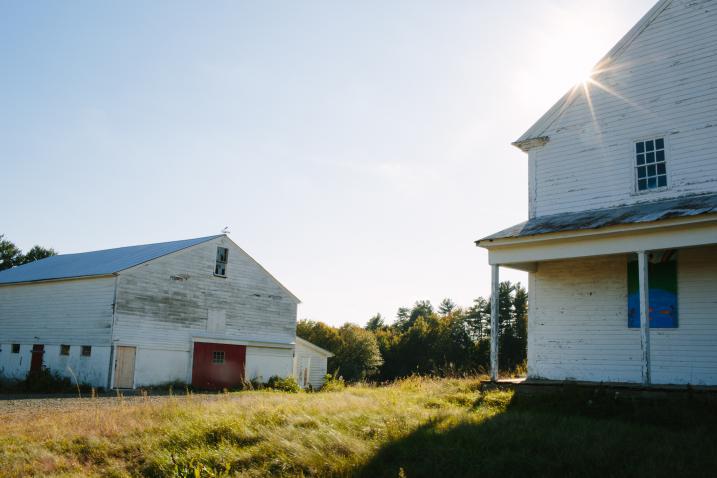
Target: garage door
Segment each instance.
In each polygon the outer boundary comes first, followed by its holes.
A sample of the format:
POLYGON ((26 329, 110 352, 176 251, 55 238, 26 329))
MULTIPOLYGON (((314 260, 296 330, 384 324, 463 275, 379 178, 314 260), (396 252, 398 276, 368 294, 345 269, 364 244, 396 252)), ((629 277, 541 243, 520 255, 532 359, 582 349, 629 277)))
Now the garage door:
POLYGON ((194 345, 192 377, 192 385, 197 388, 204 389, 218 389, 239 387, 243 384, 246 358, 246 346, 214 343, 197 342, 194 345))

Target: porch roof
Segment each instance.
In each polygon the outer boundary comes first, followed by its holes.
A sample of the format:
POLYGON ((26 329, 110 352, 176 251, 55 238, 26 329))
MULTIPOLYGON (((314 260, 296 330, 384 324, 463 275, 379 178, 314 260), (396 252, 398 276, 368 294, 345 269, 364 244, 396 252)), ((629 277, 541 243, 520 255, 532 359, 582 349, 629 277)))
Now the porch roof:
POLYGON ((515 238, 559 232, 589 230, 618 225, 653 222, 675 218, 717 213, 717 194, 702 194, 636 204, 609 208, 558 214, 536 217, 513 226, 476 241, 477 246, 486 241, 515 238))

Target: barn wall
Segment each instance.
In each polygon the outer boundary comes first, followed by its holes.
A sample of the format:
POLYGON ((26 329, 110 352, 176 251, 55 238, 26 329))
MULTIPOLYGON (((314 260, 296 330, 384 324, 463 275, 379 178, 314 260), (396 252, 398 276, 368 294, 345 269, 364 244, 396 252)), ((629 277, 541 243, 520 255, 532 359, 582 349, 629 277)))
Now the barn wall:
MULTIPOLYGON (((155 260, 120 273, 118 285, 114 333, 114 342, 138 347, 136 367, 137 384, 161 383, 175 380, 181 369, 185 371, 182 380, 191 380, 191 354, 194 338, 236 341, 257 341, 290 344, 295 336, 297 301, 260 266, 227 238, 222 237, 155 260), (217 246, 228 247, 230 251, 226 278, 214 276, 214 270, 217 246)), ((260 371, 267 379, 277 368, 271 360, 260 371)), ((292 372, 290 358, 288 375, 292 372)))
POLYGON ((292 375, 293 355, 293 349, 247 347, 245 376, 247 380, 257 379, 262 382, 266 382, 271 376, 277 376, 286 377, 292 375))
MULTIPOLYGON (((536 273, 531 273, 530 282, 528 372, 530 377, 560 380, 568 379, 598 381, 641 382, 640 331, 627 328, 627 255, 605 257, 540 263, 536 273)), ((675 329, 651 329, 652 376, 654 383, 697 384, 717 384, 717 303, 715 285, 717 281, 717 246, 679 250, 678 264, 678 295, 679 327, 675 329)))
MULTIPOLYGON (((327 372, 327 357, 311 348, 305 346, 297 341, 295 356, 296 356, 295 361, 297 362, 306 356, 311 358, 309 378, 309 382, 314 389, 317 389, 323 386, 327 372)), ((294 369, 296 374, 297 368, 295 365, 294 369)), ((300 379, 297 375, 297 379, 300 383, 300 379)))
MULTIPOLYGON (((81 357, 81 346, 71 345, 69 357, 60 355, 60 345, 44 345, 43 365, 54 372, 78 382, 104 388, 107 387, 110 358, 110 346, 92 346, 91 357, 81 357)), ((0 347, 0 376, 12 379, 24 379, 30 368, 32 344, 21 344, 20 353, 16 354, 11 353, 11 343, 2 343, 0 347)))
POLYGON ((0 286, 0 343, 95 345, 110 345, 114 288, 114 277, 100 278, 0 286))
POLYGON ((531 184, 535 184, 530 207, 531 217, 573 211, 602 208, 693 193, 717 191, 717 164, 713 147, 717 140, 717 67, 717 8, 709 2, 682 2, 674 1, 634 42, 608 71, 598 74, 595 78, 615 95, 595 86, 589 86, 593 112, 585 95, 580 96, 545 133, 550 139, 546 146, 530 151, 531 184), (669 190, 635 194, 633 146, 635 140, 665 135, 668 145, 667 171, 669 190))

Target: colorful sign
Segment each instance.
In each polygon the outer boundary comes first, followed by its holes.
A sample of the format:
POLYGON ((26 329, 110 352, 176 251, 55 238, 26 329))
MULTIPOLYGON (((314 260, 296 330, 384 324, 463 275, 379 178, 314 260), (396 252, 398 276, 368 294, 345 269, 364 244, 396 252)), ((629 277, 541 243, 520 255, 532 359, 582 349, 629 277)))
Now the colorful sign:
MULTIPOLYGON (((677 254, 675 250, 668 250, 648 253, 649 322, 650 328, 676 328, 678 324, 677 293, 677 254)), ((628 261, 628 328, 640 328, 640 310, 638 264, 637 257, 633 256, 628 261)))

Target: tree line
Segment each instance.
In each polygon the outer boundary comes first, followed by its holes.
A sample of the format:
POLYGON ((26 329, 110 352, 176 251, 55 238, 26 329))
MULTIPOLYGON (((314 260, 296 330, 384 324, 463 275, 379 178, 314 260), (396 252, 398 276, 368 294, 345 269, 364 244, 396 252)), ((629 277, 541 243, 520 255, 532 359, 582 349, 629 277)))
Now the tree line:
MULTIPOLYGON (((445 299, 436 307, 428 300, 417 301, 412 307, 399 307, 394 322, 388 323, 380 313, 370 318, 364 327, 349 323, 337 328, 318 321, 302 320, 297 323, 297 335, 333 353, 328 363, 329 373, 341 375, 347 380, 390 380, 414 374, 439 376, 488 372, 490 365, 490 300, 479 296, 470 307, 459 307, 451 299, 445 299)), ((528 299, 527 290, 520 284, 506 281, 499 285, 499 364, 502 371, 512 371, 524 365, 527 352, 527 321, 528 299)))
POLYGON ((57 252, 51 248, 47 248, 37 245, 33 246, 26 254, 12 242, 6 239, 4 235, 0 233, 0 271, 31 262, 51 256, 57 255, 57 252))

